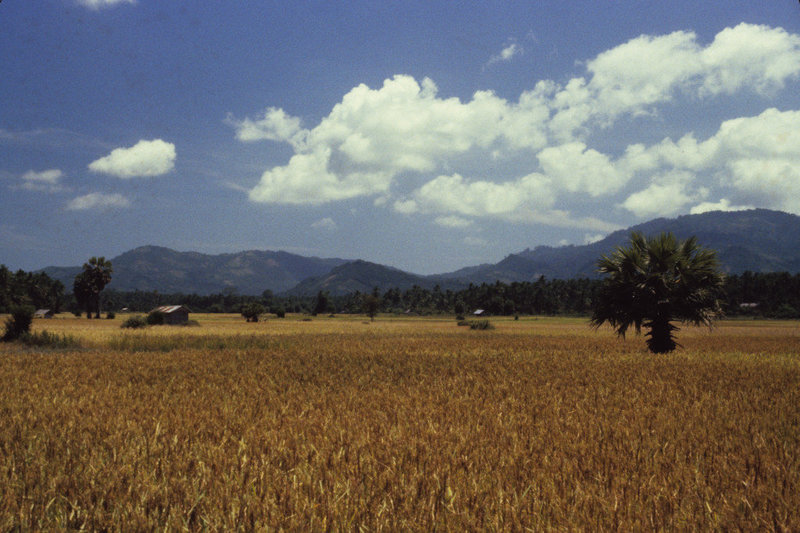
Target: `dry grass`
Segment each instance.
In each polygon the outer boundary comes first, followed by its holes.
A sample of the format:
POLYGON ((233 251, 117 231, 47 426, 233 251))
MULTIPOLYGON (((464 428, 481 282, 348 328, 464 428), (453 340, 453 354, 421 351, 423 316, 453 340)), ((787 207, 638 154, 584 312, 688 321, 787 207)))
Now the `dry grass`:
POLYGON ((800 530, 800 327, 790 322, 725 322, 713 332, 689 327, 678 335, 685 348, 669 357, 646 355, 641 337, 619 342, 607 329, 595 333, 581 320, 493 320, 495 331, 468 331, 451 320, 321 319, 301 323, 296 317, 247 325, 240 317, 199 317, 200 328, 162 327, 130 332, 119 328, 122 319, 89 321, 66 318, 35 322, 36 327, 77 337, 84 348, 64 352, 0 346, 0 529, 184 529, 389 530, 695 529, 800 530))

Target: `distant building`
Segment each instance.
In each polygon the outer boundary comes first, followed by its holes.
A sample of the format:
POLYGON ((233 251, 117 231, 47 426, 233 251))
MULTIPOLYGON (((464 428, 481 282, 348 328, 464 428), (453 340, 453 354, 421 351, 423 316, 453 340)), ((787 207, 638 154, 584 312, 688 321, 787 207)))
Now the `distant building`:
POLYGON ((188 321, 188 317, 190 310, 189 308, 183 305, 171 305, 169 306, 161 306, 154 309, 150 312, 161 312, 164 316, 164 324, 171 325, 175 325, 186 324, 188 321))
POLYGON ((473 315, 478 316, 480 316, 484 314, 486 310, 482 309, 476 309, 473 313, 473 315))
POLYGON ((37 309, 34 314, 34 318, 45 318, 49 319, 54 317, 54 312, 50 309, 37 309))
POLYGON ((749 302, 745 303, 740 303, 739 305, 740 309, 754 309, 758 308, 759 304, 755 302, 749 302))

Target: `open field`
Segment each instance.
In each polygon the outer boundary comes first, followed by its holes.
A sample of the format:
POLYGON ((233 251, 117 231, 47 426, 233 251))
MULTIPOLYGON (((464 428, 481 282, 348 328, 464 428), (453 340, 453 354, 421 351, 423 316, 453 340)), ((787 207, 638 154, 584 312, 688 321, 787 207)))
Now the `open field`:
POLYGON ((792 322, 725 321, 712 331, 686 327, 677 335, 684 348, 669 356, 649 356, 641 336, 619 341, 609 329, 591 330, 583 319, 493 319, 495 330, 473 332, 449 319, 380 318, 372 323, 361 317, 270 320, 253 325, 236 316, 193 315, 200 327, 156 327, 141 331, 119 329, 122 318, 92 321, 64 316, 34 322, 34 329, 73 336, 81 347, 64 351, 0 344, 0 529, 177 529, 394 530, 691 529, 799 530, 800 514, 800 324, 792 322))

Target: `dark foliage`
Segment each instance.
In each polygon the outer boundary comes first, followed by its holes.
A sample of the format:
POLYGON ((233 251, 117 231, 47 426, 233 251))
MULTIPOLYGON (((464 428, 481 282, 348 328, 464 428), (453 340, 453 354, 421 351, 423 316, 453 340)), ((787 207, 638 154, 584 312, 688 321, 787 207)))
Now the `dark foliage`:
POLYGON ((26 272, 22 270, 13 273, 4 265, 0 265, 0 313, 9 313, 15 307, 21 305, 29 305, 37 309, 50 309, 55 313, 60 312, 64 301, 64 285, 59 281, 50 278, 47 274, 40 272, 26 272))
POLYGON ((591 322, 596 328, 607 322, 623 337, 631 326, 639 333, 643 327, 647 329, 647 345, 652 353, 665 353, 673 351, 677 345, 673 333, 678 329, 672 322, 677 321, 708 325, 721 314, 720 300, 722 296, 723 278, 714 251, 702 248, 694 237, 679 242, 671 233, 663 233, 655 237, 648 238, 638 233, 631 233, 629 246, 619 246, 613 253, 598 260, 599 271, 606 275, 595 302, 591 322))
POLYGON ((260 315, 264 314, 266 310, 262 304, 253 302, 245 305, 242 308, 241 314, 245 318, 247 322, 258 322, 260 315))
POLYGON ((91 257, 88 262, 83 264, 82 271, 74 278, 73 289, 74 295, 80 306, 84 307, 87 314, 87 318, 92 318, 92 312, 96 318, 100 318, 100 294, 110 281, 113 270, 111 262, 106 260, 102 257, 91 257))
POLYGON ((148 323, 146 318, 138 315, 127 318, 121 325, 120 328, 131 329, 139 329, 147 327, 148 323))
POLYGON ((2 340, 6 342, 15 341, 24 335, 29 333, 35 309, 29 306, 17 306, 11 309, 11 316, 5 320, 5 331, 2 340))
MULTIPOLYGON (((533 282, 495 283, 474 284, 460 291, 427 289, 417 286, 404 290, 397 288, 389 289, 378 295, 380 304, 377 313, 409 313, 417 315, 456 314, 458 308, 463 316, 467 316, 477 309, 483 309, 490 315, 549 315, 590 316, 603 281, 592 279, 547 279, 540 277, 533 282)), ((133 312, 146 312, 160 305, 178 303, 186 305, 196 312, 240 313, 242 308, 251 303, 259 303, 278 316, 288 313, 311 313, 317 302, 316 297, 278 296, 269 293, 268 298, 230 293, 203 295, 177 293, 171 294, 140 291, 125 292, 107 289, 100 295, 103 308, 119 310, 126 307, 133 312)), ((800 311, 800 274, 774 273, 746 273, 742 275, 730 275, 725 278, 722 305, 725 316, 755 316, 769 318, 800 318, 799 314, 791 315, 792 309, 800 311), (740 307, 740 303, 758 303, 754 308, 740 307)), ((364 313, 364 293, 356 292, 341 296, 325 296, 328 302, 324 315, 331 312, 357 314, 364 313)), ((70 294, 67 307, 71 309, 76 305, 70 294)))

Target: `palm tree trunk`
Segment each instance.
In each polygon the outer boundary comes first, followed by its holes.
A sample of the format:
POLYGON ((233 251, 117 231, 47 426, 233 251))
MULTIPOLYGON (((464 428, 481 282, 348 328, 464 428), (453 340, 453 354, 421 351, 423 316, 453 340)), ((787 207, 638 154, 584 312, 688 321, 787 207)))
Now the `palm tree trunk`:
POLYGON ((671 324, 669 311, 660 304, 660 308, 654 318, 645 325, 651 329, 647 335, 650 338, 646 341, 649 349, 652 353, 668 353, 674 350, 678 346, 672 333, 679 328, 671 324))

